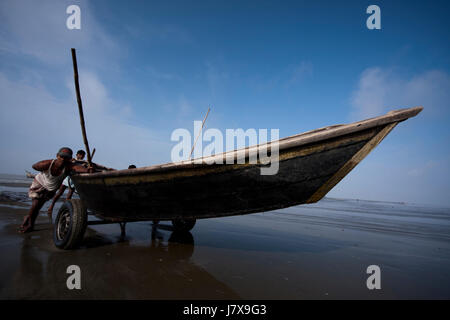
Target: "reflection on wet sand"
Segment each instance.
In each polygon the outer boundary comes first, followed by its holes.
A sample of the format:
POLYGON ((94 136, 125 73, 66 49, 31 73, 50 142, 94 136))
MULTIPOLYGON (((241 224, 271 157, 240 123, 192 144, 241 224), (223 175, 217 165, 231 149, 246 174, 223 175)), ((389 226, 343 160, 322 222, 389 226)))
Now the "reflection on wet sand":
POLYGON ((44 208, 33 233, 22 235, 16 232, 30 203, 21 200, 21 195, 3 193, 5 200, 0 202, 0 299, 236 299, 347 299, 449 299, 450 287, 443 285, 450 282, 450 212, 447 208, 379 202, 327 199, 316 204, 257 214, 216 219, 199 220, 191 233, 177 234, 164 222, 156 227, 149 222, 128 223, 124 235, 117 224, 89 226, 80 249, 68 251, 56 249, 53 242, 53 226, 48 220, 44 208), (368 265, 379 265, 382 275, 382 291, 368 290, 366 286, 368 265), (70 264, 81 267, 81 290, 67 290, 67 268, 70 264))
MULTIPOLYGON (((12 299, 160 299, 234 299, 239 297, 236 293, 202 268, 192 263, 190 259, 194 251, 194 238, 191 233, 163 232, 149 225, 149 243, 136 242, 122 235, 113 239, 92 228, 88 228, 82 247, 73 251, 58 250, 53 246, 51 225, 41 223, 37 232, 24 236, 18 247, 19 257, 10 281, 2 277, 2 285, 1 298, 12 299), (69 276, 66 272, 69 265, 78 265, 81 269, 81 290, 67 290, 66 281, 69 276)), ((8 234, 14 232, 14 226, 7 225, 8 234)))

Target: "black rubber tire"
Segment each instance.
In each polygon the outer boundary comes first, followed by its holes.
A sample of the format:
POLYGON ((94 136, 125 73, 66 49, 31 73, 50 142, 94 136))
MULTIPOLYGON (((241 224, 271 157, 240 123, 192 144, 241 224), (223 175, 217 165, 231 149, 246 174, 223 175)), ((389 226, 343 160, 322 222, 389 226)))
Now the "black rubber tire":
POLYGON ((172 224, 175 231, 190 231, 194 227, 196 223, 196 219, 174 219, 173 221, 172 219, 172 224))
POLYGON ((81 242, 87 227, 87 211, 80 199, 74 199, 64 202, 64 203, 59 210, 55 220, 53 236, 55 246, 61 249, 65 249, 66 250, 76 248, 81 242))

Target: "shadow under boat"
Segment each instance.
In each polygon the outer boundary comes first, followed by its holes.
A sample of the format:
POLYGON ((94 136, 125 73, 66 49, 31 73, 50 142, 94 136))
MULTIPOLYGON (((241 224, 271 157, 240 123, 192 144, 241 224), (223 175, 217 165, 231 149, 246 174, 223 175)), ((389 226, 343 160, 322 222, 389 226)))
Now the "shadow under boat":
POLYGON ((10 261, 17 264, 11 270, 11 274, 0 291, 0 297, 8 299, 142 299, 240 299, 239 295, 226 284, 218 280, 206 270, 190 261, 194 246, 192 234, 175 232, 159 232, 156 228, 152 229, 151 241, 147 244, 109 241, 105 235, 89 227, 83 246, 90 246, 94 250, 55 251, 48 247, 49 230, 42 230, 39 238, 24 236, 20 248, 12 251, 18 256, 10 261), (71 265, 78 265, 81 271, 81 290, 68 290, 66 283, 69 275, 66 268, 71 265))

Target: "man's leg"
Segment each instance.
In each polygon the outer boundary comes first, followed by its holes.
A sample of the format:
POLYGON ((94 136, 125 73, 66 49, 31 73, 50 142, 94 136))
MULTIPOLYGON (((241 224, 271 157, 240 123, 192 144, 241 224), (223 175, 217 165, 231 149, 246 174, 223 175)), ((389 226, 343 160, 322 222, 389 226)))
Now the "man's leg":
POLYGON ((66 200, 70 200, 71 199, 73 195, 74 189, 69 186, 69 190, 67 195, 66 200))
POLYGON ((39 212, 46 200, 42 199, 33 199, 32 201, 32 205, 27 216, 24 219, 23 223, 20 228, 18 232, 24 233, 28 232, 33 231, 34 225, 36 219, 39 214, 39 212))
POLYGON ((62 195, 64 192, 66 188, 66 186, 62 184, 59 189, 57 193, 54 197, 51 204, 48 209, 47 212, 47 214, 51 217, 54 206, 59 199, 62 195))

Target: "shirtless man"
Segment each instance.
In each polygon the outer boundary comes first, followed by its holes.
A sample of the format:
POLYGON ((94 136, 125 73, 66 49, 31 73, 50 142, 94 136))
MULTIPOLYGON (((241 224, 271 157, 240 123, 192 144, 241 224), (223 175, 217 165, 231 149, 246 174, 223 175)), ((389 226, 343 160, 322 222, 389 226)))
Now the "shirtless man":
MULTIPOLYGON (((68 175, 64 180, 55 196, 53 198, 52 202, 47 211, 49 217, 51 219, 54 206, 59 199, 65 191, 68 186, 69 190, 66 199, 67 200, 71 199, 74 191, 74 188, 70 181, 68 175)), ((85 151, 83 150, 78 150, 76 154, 76 158, 71 160, 73 163, 79 165, 84 165, 86 161, 83 161, 85 155, 85 151)))
POLYGON ((45 160, 35 163, 32 168, 41 172, 36 175, 30 187, 28 195, 32 200, 32 205, 19 230, 22 233, 33 231, 35 221, 44 203, 53 197, 65 178, 69 175, 75 173, 86 173, 94 172, 94 168, 88 168, 72 163, 72 157, 73 153, 70 148, 64 147, 59 150, 57 154, 57 158, 52 160, 45 160))

